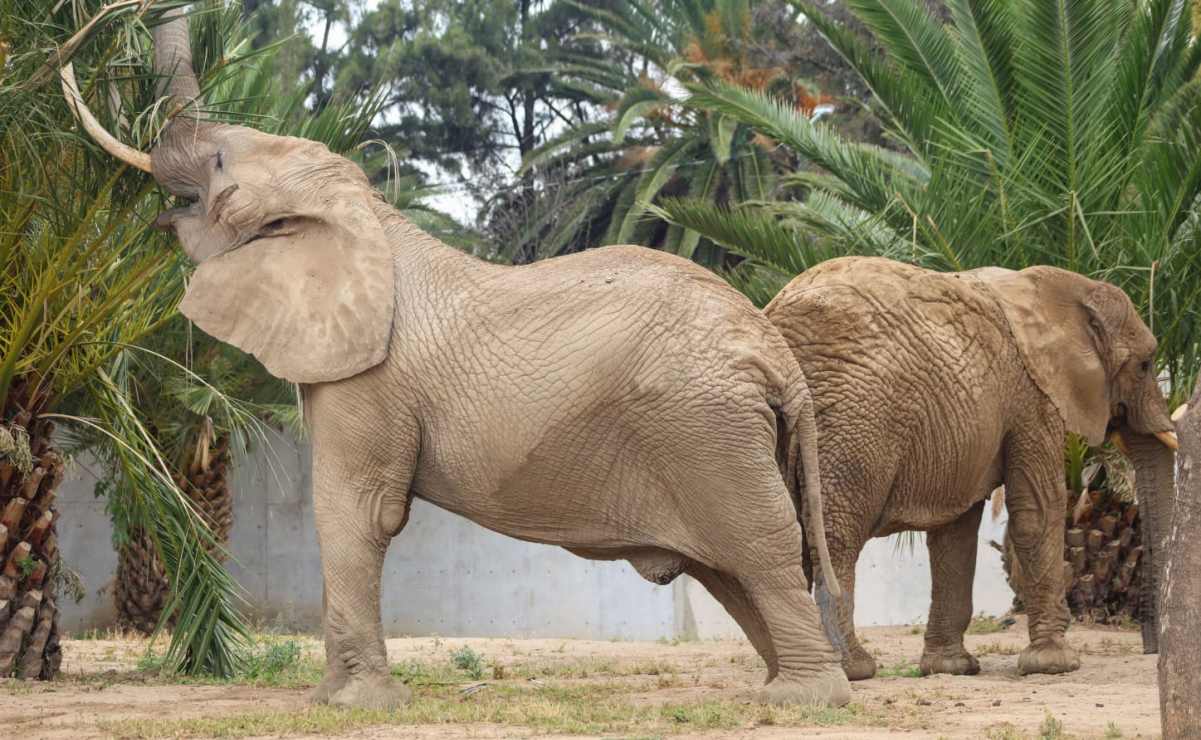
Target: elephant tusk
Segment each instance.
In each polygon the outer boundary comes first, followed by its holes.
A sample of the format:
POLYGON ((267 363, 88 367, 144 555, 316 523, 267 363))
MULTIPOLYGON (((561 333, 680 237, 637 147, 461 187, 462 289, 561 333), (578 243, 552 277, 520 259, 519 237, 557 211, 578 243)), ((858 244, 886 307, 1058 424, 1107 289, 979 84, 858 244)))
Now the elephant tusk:
POLYGON ((151 158, 149 154, 140 151, 121 142, 104 129, 87 107, 78 88, 72 64, 68 62, 60 71, 63 90, 69 106, 91 138, 112 156, 147 173, 151 172, 151 158))
POLYGON ((1167 447, 1174 451, 1178 450, 1179 446, 1178 440, 1176 434, 1171 431, 1163 431, 1155 433, 1155 437, 1167 447))
POLYGON ((1172 422, 1178 422, 1185 414, 1188 410, 1188 403, 1182 404, 1174 410, 1170 417, 1172 422))
POLYGON ((1109 441, 1124 455, 1128 457, 1130 456, 1130 451, 1120 433, 1116 430, 1113 430, 1109 436, 1109 441))

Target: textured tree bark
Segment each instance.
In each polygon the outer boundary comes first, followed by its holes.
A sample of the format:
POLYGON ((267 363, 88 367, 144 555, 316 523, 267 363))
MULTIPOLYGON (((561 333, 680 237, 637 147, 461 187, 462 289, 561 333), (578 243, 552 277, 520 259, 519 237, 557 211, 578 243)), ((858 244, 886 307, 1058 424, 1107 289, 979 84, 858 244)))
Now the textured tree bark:
POLYGON ((57 673, 61 660, 55 587, 61 566, 55 529, 57 514, 54 505, 57 487, 63 476, 63 459, 50 443, 54 424, 36 417, 46 402, 43 394, 33 395, 33 385, 23 378, 15 382, 6 408, 0 410, 0 678, 51 679, 57 673))
POLYGON ((1158 665, 1162 729, 1164 740, 1201 737, 1201 642, 1196 639, 1201 630, 1201 467, 1201 382, 1199 381, 1189 405, 1189 411, 1176 423, 1179 442, 1177 486, 1168 534, 1164 554, 1169 556, 1162 571, 1160 633, 1161 648, 1158 665))

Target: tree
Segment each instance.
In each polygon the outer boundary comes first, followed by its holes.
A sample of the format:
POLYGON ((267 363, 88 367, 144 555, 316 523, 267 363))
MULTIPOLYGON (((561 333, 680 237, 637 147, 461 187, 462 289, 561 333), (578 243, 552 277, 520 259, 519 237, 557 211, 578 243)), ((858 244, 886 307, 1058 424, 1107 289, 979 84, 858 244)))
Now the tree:
POLYGON ((554 226, 534 220, 527 231, 506 243, 531 245, 525 250, 543 257, 603 243, 631 242, 658 247, 706 262, 721 263, 723 254, 696 231, 648 219, 647 207, 663 195, 690 195, 716 204, 768 198, 774 191, 778 167, 790 161, 768 140, 723 114, 683 106, 678 93, 688 84, 718 79, 771 92, 809 114, 825 100, 797 72, 796 60, 785 50, 792 37, 787 31, 796 12, 786 13, 778 3, 746 0, 693 0, 609 2, 598 1, 578 6, 598 22, 601 32, 579 34, 556 53, 557 74, 588 94, 592 105, 611 112, 599 120, 571 127, 526 158, 525 170, 553 179, 565 172, 571 206, 565 219, 557 209, 547 209, 545 220, 556 219, 554 226))
POLYGON ((114 123, 123 120, 132 139, 144 140, 147 121, 139 116, 153 105, 152 80, 141 77, 138 62, 119 53, 141 44, 145 15, 137 3, 60 3, 50 10, 42 3, 6 0, 0 13, 0 45, 7 57, 0 81, 0 431, 0 515, 4 528, 0 543, 0 675, 48 679, 59 669, 58 601, 67 573, 57 548, 55 491, 62 476, 63 456, 56 448, 55 423, 96 429, 112 442, 111 449, 144 483, 127 515, 151 531, 169 572, 187 574, 173 596, 192 612, 172 637, 169 660, 185 669, 229 673, 247 629, 234 608, 234 582, 205 550, 206 531, 155 460, 158 452, 147 440, 128 401, 119 394, 105 369, 113 357, 168 316, 181 291, 183 275, 178 257, 149 226, 159 203, 148 177, 116 168, 73 130, 73 114, 57 91, 57 66, 68 58, 99 73, 87 94, 104 98, 114 123), (92 419, 62 413, 82 398, 99 412, 92 419))
POLYGON ((803 0, 793 1, 873 89, 875 110, 904 154, 849 140, 766 93, 720 81, 694 86, 690 106, 735 118, 794 151, 808 166, 790 177, 807 196, 719 211, 702 202, 673 201, 661 215, 701 232, 749 258, 744 272, 765 280, 764 294, 826 255, 848 253, 881 254, 939 269, 1052 264, 1114 282, 1128 292, 1160 339, 1160 362, 1177 394, 1187 387, 1198 363, 1198 300, 1201 290, 1201 224, 1194 204, 1201 189, 1201 161, 1196 156, 1201 129, 1201 82, 1194 78, 1201 63, 1201 46, 1191 43, 1191 18, 1186 5, 1168 0, 1102 0, 1085 4, 948 0, 952 24, 942 25, 915 0, 863 0, 854 4, 856 16, 886 55, 872 54, 870 43, 803 0))
POLYGON ((1201 495, 1201 382, 1199 382, 1187 407, 1178 409, 1173 415, 1180 441, 1180 451, 1177 462, 1177 488, 1166 550, 1168 561, 1161 589, 1163 615, 1158 673, 1163 737, 1167 740, 1201 737, 1201 708, 1196 700, 1201 694, 1201 644, 1195 639, 1201 628, 1201 539, 1198 535, 1201 495))
MULTIPOLYGON (((76 128, 73 111, 58 91, 58 66, 70 61, 88 82, 81 93, 107 126, 144 150, 154 138, 161 112, 150 69, 148 28, 157 24, 161 11, 186 4, 170 0, 149 4, 127 0, 46 4, 29 0, 0 0, 0 201, 0 520, 6 528, 0 542, 0 674, 46 678, 58 670, 57 599, 68 574, 58 555, 55 531, 59 513, 53 502, 64 459, 56 444, 87 445, 107 463, 113 484, 105 490, 118 533, 145 532, 172 586, 169 610, 179 615, 167 654, 167 665, 191 672, 232 673, 249 633, 236 608, 236 585, 217 559, 217 542, 174 479, 169 452, 130 389, 149 387, 136 381, 135 343, 170 323, 186 277, 186 258, 151 225, 165 204, 150 178, 115 164, 76 128)), ((331 105, 318 115, 300 115, 295 99, 271 95, 274 77, 263 54, 242 41, 239 6, 212 1, 196 14, 195 45, 212 116, 229 121, 247 121, 272 132, 309 136, 343 152, 359 147, 378 108, 372 98, 331 105)), ((235 403, 179 363, 176 378, 205 390, 213 404, 235 403)))

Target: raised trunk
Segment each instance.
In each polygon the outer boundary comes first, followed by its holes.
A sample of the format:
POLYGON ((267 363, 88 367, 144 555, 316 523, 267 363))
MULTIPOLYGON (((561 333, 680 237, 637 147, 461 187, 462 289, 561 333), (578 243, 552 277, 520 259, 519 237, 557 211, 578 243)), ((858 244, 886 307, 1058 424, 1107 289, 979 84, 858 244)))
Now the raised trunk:
POLYGON ((198 99, 200 94, 199 85, 194 73, 189 36, 189 26, 184 8, 176 8, 164 14, 164 22, 154 27, 152 32, 154 51, 154 73, 164 76, 159 85, 159 95, 178 97, 185 101, 193 101, 198 99))
POLYGON ((1179 441, 1177 490, 1172 500, 1171 529, 1161 559, 1165 564, 1160 593, 1162 607, 1160 640, 1163 648, 1158 661, 1158 673, 1163 737, 1167 740, 1201 737, 1201 642, 1196 638, 1201 631, 1201 467, 1201 380, 1199 380, 1187 412, 1177 425, 1179 441))
POLYGON ((1141 580, 1140 615, 1144 654, 1157 653, 1160 622, 1159 589, 1164 565, 1164 541, 1168 532, 1174 485, 1174 454, 1152 435, 1128 435, 1127 442, 1135 470, 1139 515, 1143 523, 1141 528, 1143 552, 1139 565, 1141 580))
POLYGON ((52 446, 53 423, 37 418, 46 402, 45 395, 33 395, 33 383, 19 378, 9 393, 6 407, 0 410, 0 678, 51 679, 57 674, 62 659, 60 646, 55 588, 61 569, 56 533, 57 510, 54 506, 57 488, 63 477, 63 459, 52 446))

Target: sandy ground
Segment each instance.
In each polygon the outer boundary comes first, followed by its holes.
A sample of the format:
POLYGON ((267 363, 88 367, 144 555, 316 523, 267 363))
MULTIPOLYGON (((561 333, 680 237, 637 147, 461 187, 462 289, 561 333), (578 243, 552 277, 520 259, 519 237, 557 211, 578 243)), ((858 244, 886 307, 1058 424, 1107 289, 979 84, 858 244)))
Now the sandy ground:
MULTIPOLYGON (((687 726, 650 734, 688 737, 789 738, 795 737, 880 738, 899 736, 914 738, 1036 738, 1046 731, 1048 715, 1062 723, 1061 737, 1156 737, 1159 728, 1154 656, 1142 656, 1137 632, 1073 626, 1068 640, 1082 652, 1082 669, 1066 676, 1017 676, 1017 653, 1026 643, 1023 621, 1003 632, 968 636, 968 647, 980 658, 982 673, 973 677, 915 677, 911 675, 921 650, 920 627, 870 628, 863 631, 869 650, 875 652, 885 675, 852 685, 859 719, 844 726, 770 726, 752 718, 743 727, 689 735, 687 726)), ((490 672, 482 681, 493 685, 599 687, 635 707, 645 704, 686 704, 714 700, 747 705, 749 689, 762 682, 762 664, 744 641, 638 642, 559 640, 405 638, 387 641, 391 662, 449 666, 451 652, 466 645, 486 657, 490 672)), ((219 718, 259 712, 303 713, 305 688, 264 688, 242 685, 178 685, 134 671, 145 645, 134 640, 73 640, 65 643, 64 678, 48 684, 0 682, 0 716, 5 717, 5 735, 16 738, 72 738, 138 735, 127 720, 219 718)), ((564 737, 549 726, 525 727, 514 724, 441 724, 433 717, 427 724, 373 725, 321 732, 325 736, 368 738, 397 737, 438 738, 564 737)), ((163 735, 172 731, 161 727, 142 736, 163 735)), ((315 640, 306 648, 320 655, 315 640)), ((299 737, 305 734, 276 734, 272 737, 299 737)))

